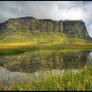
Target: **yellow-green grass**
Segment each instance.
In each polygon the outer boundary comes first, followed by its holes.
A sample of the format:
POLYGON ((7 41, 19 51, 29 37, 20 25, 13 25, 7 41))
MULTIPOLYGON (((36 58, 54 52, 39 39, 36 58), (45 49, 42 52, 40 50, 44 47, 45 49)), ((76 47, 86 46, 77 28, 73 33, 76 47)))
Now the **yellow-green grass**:
POLYGON ((0 84, 0 90, 3 91, 7 90, 8 91, 92 91, 92 67, 88 67, 88 68, 83 69, 76 73, 72 72, 66 72, 63 74, 55 74, 54 72, 50 75, 44 74, 43 78, 39 77, 39 78, 40 79, 36 80, 32 77, 31 77, 28 79, 30 80, 25 83, 21 80, 17 82, 19 83, 16 84, 16 87, 12 81, 13 84, 9 87, 6 87, 2 84, 0 84))
POLYGON ((84 39, 74 38, 70 38, 65 34, 58 32, 31 32, 27 30, 19 31, 18 30, 15 32, 13 31, 5 32, 4 36, 1 38, 0 39, 0 51, 3 50, 18 49, 25 49, 29 48, 34 50, 35 49, 57 49, 72 48, 70 49, 75 48, 73 49, 78 48, 82 48, 80 49, 85 48, 83 49, 88 48, 92 48, 92 43, 90 41, 82 40, 84 39))
POLYGON ((20 49, 29 50, 57 50, 68 49, 66 50, 71 49, 92 49, 92 45, 0 45, 0 51, 7 50, 16 50, 14 49, 18 50, 20 49))
POLYGON ((18 31, 17 29, 17 32, 13 32, 12 30, 12 32, 8 32, 4 34, 4 35, 0 40, 0 45, 50 45, 65 44, 63 45, 68 44, 80 44, 82 45, 85 44, 83 45, 88 44, 92 44, 90 41, 82 40, 84 39, 74 38, 69 38, 66 34, 58 32, 34 32, 26 31, 26 30, 22 32, 23 31, 18 31))

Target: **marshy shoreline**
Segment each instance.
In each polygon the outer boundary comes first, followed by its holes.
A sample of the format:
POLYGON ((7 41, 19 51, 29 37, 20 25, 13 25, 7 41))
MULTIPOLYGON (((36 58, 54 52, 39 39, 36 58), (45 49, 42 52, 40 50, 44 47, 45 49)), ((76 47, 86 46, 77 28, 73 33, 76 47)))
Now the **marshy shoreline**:
MULTIPOLYGON (((79 70, 81 71, 77 73, 70 72, 66 72, 63 74, 54 74, 54 71, 53 74, 49 75, 43 74, 44 75, 43 78, 41 78, 39 77, 38 81, 31 77, 28 79, 30 80, 25 82, 21 80, 18 80, 18 83, 16 85, 12 84, 11 86, 7 87, 6 87, 2 84, 0 84, 0 91, 7 91, 5 90, 10 91, 91 91, 92 89, 92 67, 88 67, 84 69, 79 70)), ((11 79, 12 83, 14 83, 13 80, 12 81, 11 79)))
MULTIPOLYGON (((14 80, 10 79, 9 81, 12 83, 8 88, 7 86, 5 87, 4 83, 1 83, 0 86, 0 91, 27 91, 25 90, 30 91, 81 91, 91 91, 92 89, 92 68, 91 66, 89 67, 84 67, 81 69, 76 73, 72 72, 68 72, 57 74, 56 75, 53 71, 53 74, 49 75, 44 72, 44 73, 41 74, 44 75, 43 78, 41 77, 36 81, 34 77, 29 77, 29 80, 25 82, 23 81, 25 80, 18 80, 18 83, 17 81, 15 86, 13 83, 14 83, 14 80)), ((42 58, 45 57, 46 58, 45 54, 43 53, 39 56, 40 50, 47 51, 47 56, 49 59, 46 61, 50 63, 51 62, 47 61, 51 59, 51 60, 51 61, 55 59, 57 62, 58 65, 58 62, 60 55, 62 56, 61 52, 56 54, 56 52, 51 54, 48 54, 49 53, 48 51, 53 50, 57 51, 59 50, 67 52, 67 51, 71 50, 75 52, 77 51, 92 50, 92 45, 0 45, 0 54, 1 58, 3 56, 8 57, 8 56, 13 56, 13 57, 17 55, 23 54, 25 52, 31 51, 31 54, 28 53, 26 56, 25 55, 22 57, 20 56, 17 57, 20 59, 20 61, 17 62, 15 58, 16 63, 15 65, 19 63, 19 64, 23 64, 21 63, 25 62, 27 63, 26 59, 28 59, 31 63, 31 60, 30 60, 32 57, 30 57, 30 55, 34 54, 33 55, 33 62, 34 61, 36 57, 41 56, 42 58), (28 58, 25 58, 23 62, 23 60, 21 61, 21 59, 23 59, 24 56, 28 58), (35 53, 35 51, 39 51, 39 53, 35 53), (51 56, 55 57, 52 59, 51 58, 51 56), (29 54, 30 59, 28 57, 28 56, 29 54), (42 55, 44 54, 44 56, 42 55)), ((72 53, 71 55, 70 52, 67 54, 70 54, 69 58, 67 60, 67 64, 69 60, 70 64, 71 63, 71 58, 73 58, 72 53)), ((82 62, 82 59, 80 60, 80 55, 79 57, 79 61, 77 59, 76 61, 80 62, 82 62)), ((8 58, 6 58, 5 57, 5 61, 7 64, 7 60, 8 58)), ((12 63, 10 63, 11 67, 14 61, 11 59, 12 60, 12 63)), ((75 54, 75 58, 78 58, 77 55, 78 54, 75 54)), ((84 60, 86 56, 83 56, 83 60, 84 60)), ((54 65, 55 61, 54 63, 52 63, 50 64, 54 65)), ((64 56, 66 58, 65 56, 67 56, 65 53, 64 56)), ((72 62, 76 62, 74 61, 72 61, 72 62)), ((27 67, 29 66, 24 66, 27 67)), ((83 54, 79 54, 81 55, 83 54)), ((48 65, 50 65, 49 63, 48 65)), ((73 54, 74 56, 74 53, 73 54)), ((74 64, 75 66, 75 63, 74 64)))

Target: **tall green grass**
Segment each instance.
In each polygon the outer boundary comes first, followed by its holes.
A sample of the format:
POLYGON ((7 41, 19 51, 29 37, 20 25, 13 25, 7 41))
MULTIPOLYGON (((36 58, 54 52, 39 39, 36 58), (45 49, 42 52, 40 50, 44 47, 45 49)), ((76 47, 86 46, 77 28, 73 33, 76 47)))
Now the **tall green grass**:
POLYGON ((29 91, 92 91, 92 67, 89 67, 81 70, 79 70, 81 71, 76 73, 72 72, 67 72, 63 74, 59 74, 55 75, 54 72, 50 75, 44 75, 44 77, 43 78, 39 78, 37 82, 34 78, 30 78, 29 82, 24 83, 23 81, 20 81, 20 84, 15 85, 17 86, 12 85, 9 87, 4 87, 4 85, 0 84, 0 90, 3 91, 7 90, 9 91, 13 90, 11 91, 26 91, 24 90, 29 91))

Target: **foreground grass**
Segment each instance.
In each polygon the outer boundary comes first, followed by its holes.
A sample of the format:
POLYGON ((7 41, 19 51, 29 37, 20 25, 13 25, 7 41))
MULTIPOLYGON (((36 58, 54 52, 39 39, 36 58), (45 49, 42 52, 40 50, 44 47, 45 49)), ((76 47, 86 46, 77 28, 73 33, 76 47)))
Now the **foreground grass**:
POLYGON ((36 81, 36 80, 32 78, 32 79, 30 78, 29 82, 23 83, 25 82, 20 81, 20 84, 15 85, 17 86, 12 85, 9 87, 8 88, 6 87, 2 84, 0 84, 0 90, 3 91, 7 90, 9 91, 13 90, 11 91, 26 91, 24 90, 30 91, 28 90, 33 91, 60 91, 58 90, 63 91, 91 91, 92 89, 92 67, 87 67, 89 68, 82 69, 80 72, 76 73, 71 72, 67 72, 63 74, 61 74, 55 75, 54 73, 50 75, 46 75, 41 79, 40 77, 38 81, 36 81))

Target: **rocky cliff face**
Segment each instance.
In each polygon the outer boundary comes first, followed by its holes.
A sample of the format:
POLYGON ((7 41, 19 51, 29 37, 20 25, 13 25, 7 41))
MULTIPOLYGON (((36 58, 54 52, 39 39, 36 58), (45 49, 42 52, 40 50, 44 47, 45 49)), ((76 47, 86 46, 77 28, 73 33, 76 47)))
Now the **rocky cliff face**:
POLYGON ((7 21, 1 24, 0 25, 0 32, 11 31, 17 31, 21 30, 19 31, 26 30, 36 32, 40 32, 38 31, 43 32, 61 32, 67 34, 68 34, 69 37, 76 37, 89 40, 90 39, 91 39, 88 34, 85 24, 83 21, 67 21, 69 20, 64 21, 60 20, 62 21, 56 21, 48 19, 36 19, 33 17, 22 17, 20 18, 10 19, 7 21))
POLYGON ((63 24, 63 32, 67 34, 69 34, 69 36, 71 36, 72 38, 72 36, 86 39, 88 38, 88 33, 84 22, 82 21, 64 21, 63 24))

